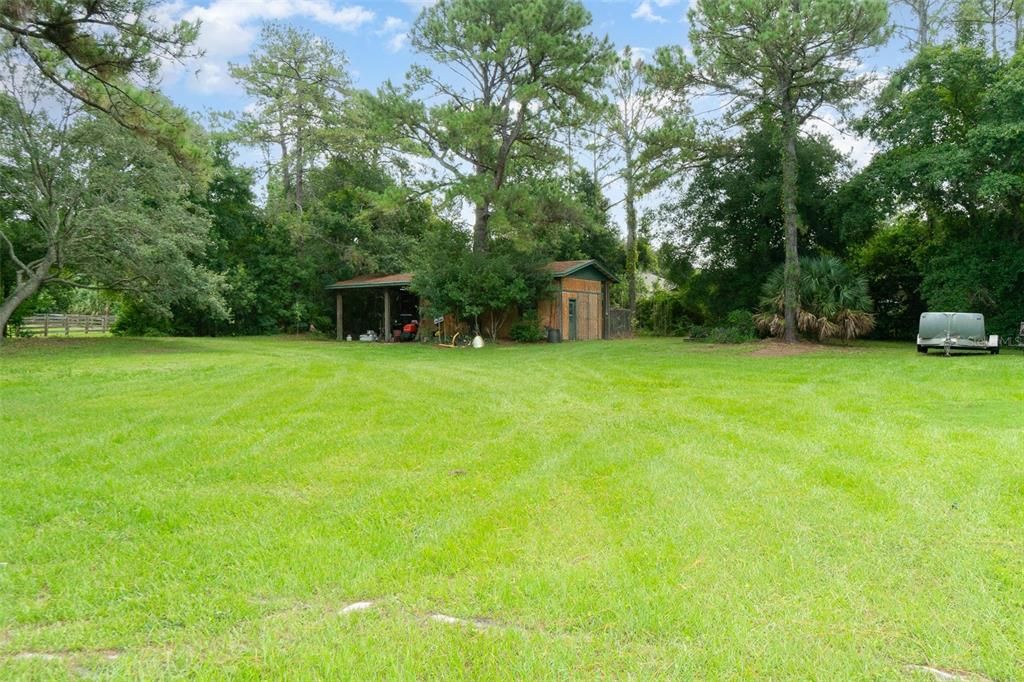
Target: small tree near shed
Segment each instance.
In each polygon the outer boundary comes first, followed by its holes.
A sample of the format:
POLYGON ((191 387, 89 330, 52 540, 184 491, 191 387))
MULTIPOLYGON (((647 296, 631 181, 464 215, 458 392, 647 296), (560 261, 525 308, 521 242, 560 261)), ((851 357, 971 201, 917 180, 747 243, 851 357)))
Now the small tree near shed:
POLYGON ((551 277, 542 269, 542 260, 532 254, 517 251, 509 243, 495 242, 488 253, 470 251, 468 235, 457 230, 434 235, 426 241, 411 287, 426 303, 428 315, 437 316, 451 313, 461 320, 471 323, 494 342, 513 309, 524 309, 534 307, 538 299, 548 294, 551 286, 551 277))

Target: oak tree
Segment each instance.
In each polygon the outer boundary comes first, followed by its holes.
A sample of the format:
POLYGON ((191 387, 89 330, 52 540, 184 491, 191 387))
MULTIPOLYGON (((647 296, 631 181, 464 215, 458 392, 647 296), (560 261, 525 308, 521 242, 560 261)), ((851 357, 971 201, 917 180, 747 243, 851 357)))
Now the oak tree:
POLYGON ((196 188, 193 177, 181 169, 163 150, 116 125, 109 117, 91 115, 78 101, 10 73, 0 88, 0 193, 12 214, 0 226, 0 246, 15 269, 15 281, 0 303, 0 330, 21 304, 44 287, 56 285, 126 291, 165 312, 171 302, 188 299, 222 317, 226 312, 219 292, 220 278, 195 262, 208 244, 209 219, 192 201, 196 188))

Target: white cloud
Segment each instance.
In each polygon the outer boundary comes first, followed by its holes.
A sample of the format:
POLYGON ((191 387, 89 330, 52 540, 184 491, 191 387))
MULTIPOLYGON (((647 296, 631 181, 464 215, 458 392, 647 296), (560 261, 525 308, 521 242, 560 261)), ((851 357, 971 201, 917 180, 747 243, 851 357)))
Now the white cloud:
POLYGON ((411 9, 418 12, 427 7, 433 6, 438 0, 402 0, 403 3, 411 9))
POLYGON ((152 8, 148 16, 152 18, 156 23, 162 26, 170 26, 177 22, 181 16, 188 8, 188 4, 183 0, 174 0, 172 1, 159 4, 152 8))
POLYGON ((210 57, 229 57, 247 54, 258 32, 258 22, 281 20, 297 17, 306 18, 347 31, 355 31, 375 18, 375 13, 359 5, 351 5, 337 8, 327 0, 213 0, 208 5, 192 7, 179 16, 184 19, 202 21, 198 43, 210 57))
POLYGON ((391 53, 396 53, 402 50, 406 43, 408 38, 407 33, 401 32, 403 33, 398 33, 390 37, 386 42, 386 47, 391 53))
POLYGON ((644 0, 634 11, 631 15, 632 18, 655 23, 665 23, 667 19, 655 13, 651 0, 644 0))
POLYGON ((679 0, 654 0, 654 4, 661 8, 669 7, 678 4, 679 0))
POLYGON ((203 94, 236 94, 243 91, 230 75, 225 63, 209 60, 202 60, 186 82, 190 89, 203 94))
POLYGON ((168 25, 181 20, 200 21, 201 25, 197 46, 204 51, 204 57, 199 61, 184 65, 167 61, 161 71, 162 79, 169 81, 179 81, 186 72, 185 83, 191 89, 205 94, 241 92, 228 73, 227 62, 250 53, 262 22, 302 18, 345 31, 355 31, 375 19, 376 13, 359 5, 338 6, 331 0, 210 0, 208 4, 190 6, 183 0, 174 0, 157 7, 154 17, 159 23, 168 25))
POLYGON ((377 34, 387 34, 405 30, 407 27, 407 23, 405 20, 392 16, 388 16, 385 20, 377 34))
POLYGON ((376 31, 376 35, 390 36, 384 43, 385 49, 392 53, 396 53, 402 50, 408 40, 407 30, 408 26, 407 22, 396 17, 388 16, 382 25, 380 29, 376 31))
POLYGON ((850 132, 839 118, 829 113, 823 113, 817 118, 809 119, 802 128, 805 133, 825 135, 835 147, 850 158, 855 169, 860 169, 867 165, 877 152, 877 148, 869 138, 863 137, 850 132))

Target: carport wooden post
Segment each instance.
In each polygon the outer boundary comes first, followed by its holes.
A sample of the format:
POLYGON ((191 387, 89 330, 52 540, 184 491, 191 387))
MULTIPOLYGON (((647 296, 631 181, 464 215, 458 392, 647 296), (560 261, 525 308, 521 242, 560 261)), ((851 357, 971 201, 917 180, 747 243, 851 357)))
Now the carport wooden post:
POLYGON ((384 338, 385 342, 391 342, 391 311, 390 288, 384 287, 384 338))
POLYGON ((340 290, 336 292, 336 337, 339 341, 343 340, 343 308, 342 293, 340 290))

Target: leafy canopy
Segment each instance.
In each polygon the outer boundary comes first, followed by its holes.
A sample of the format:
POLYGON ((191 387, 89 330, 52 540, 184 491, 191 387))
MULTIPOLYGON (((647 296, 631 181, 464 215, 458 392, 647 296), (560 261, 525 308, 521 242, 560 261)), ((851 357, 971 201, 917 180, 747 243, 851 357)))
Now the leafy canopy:
MULTIPOLYGON (((803 123, 825 105, 842 108, 862 92, 871 76, 857 70, 858 56, 864 49, 881 45, 889 34, 886 0, 702 0, 689 14, 691 42, 697 67, 691 72, 695 82, 737 97, 729 114, 782 114, 788 102, 797 123, 803 123)), ((661 51, 659 58, 663 67, 686 62, 679 49, 661 51)))
POLYGON ((341 129, 351 85, 345 55, 327 41, 306 31, 278 24, 268 24, 262 29, 256 49, 246 65, 230 64, 230 73, 253 99, 252 106, 240 114, 224 115, 232 123, 236 139, 262 149, 268 170, 274 175, 276 192, 271 198, 273 207, 302 211, 306 198, 305 179, 314 162, 332 147, 341 147, 342 140, 335 139, 341 129))
POLYGON ((423 10, 411 33, 411 46, 442 69, 414 65, 403 87, 387 82, 372 101, 380 143, 392 149, 428 158, 439 170, 429 187, 446 189, 447 196, 464 198, 476 206, 473 241, 475 250, 486 250, 491 236, 488 224, 507 181, 531 166, 553 165, 565 159, 565 150, 556 142, 559 136, 593 114, 605 66, 612 54, 610 45, 587 32, 591 17, 578 0, 443 0, 423 10))
MULTIPOLYGON (((778 128, 769 121, 747 129, 740 137, 705 140, 704 162, 692 175, 672 184, 656 216, 666 235, 666 254, 700 266, 697 286, 705 288, 710 315, 716 320, 735 308, 753 309, 758 301, 765 276, 784 261, 784 228, 781 210, 782 178, 778 161, 778 128)), ((809 252, 843 253, 851 246, 850 241, 840 228, 835 208, 843 203, 840 194, 847 168, 840 152, 824 136, 808 136, 797 149, 799 165, 798 182, 803 189, 798 198, 798 208, 805 224, 804 244, 809 252)))
POLYGON ((196 169, 205 165, 204 148, 181 130, 192 127, 187 115, 159 94, 157 83, 160 69, 167 63, 179 63, 200 53, 194 47, 200 26, 194 22, 167 23, 157 18, 161 3, 154 0, 23 0, 0 2, 0 49, 14 52, 65 94, 75 98, 93 110, 105 113, 124 128, 154 141, 179 162, 196 169))
MULTIPOLYGON (((1007 62, 989 55, 981 47, 938 46, 925 49, 896 74, 861 124, 881 149, 862 174, 875 189, 876 201, 889 211, 904 216, 898 223, 909 241, 922 234, 911 261, 920 287, 918 294, 930 309, 981 311, 992 329, 1004 334, 1015 330, 1024 306, 1024 131, 1024 60, 1020 55, 1007 62)), ((875 275, 879 300, 898 299, 907 295, 885 285, 899 281, 875 275)), ((869 263, 876 273, 885 261, 873 257, 869 263)))
POLYGON ((220 278, 196 262, 207 246, 209 220, 192 199, 197 188, 193 177, 182 170, 167 153, 116 125, 107 117, 90 115, 78 104, 28 80, 11 79, 0 94, 0 177, 4 194, 13 210, 12 218, 0 226, 0 236, 18 273, 18 284, 4 299, 4 315, 41 287, 56 284, 121 290, 165 313, 172 302, 188 299, 220 316, 226 313, 220 293, 220 278))

